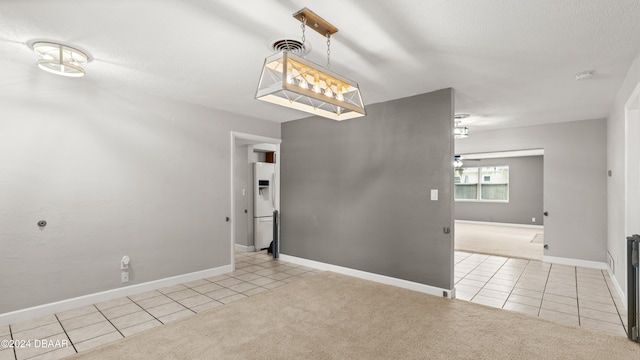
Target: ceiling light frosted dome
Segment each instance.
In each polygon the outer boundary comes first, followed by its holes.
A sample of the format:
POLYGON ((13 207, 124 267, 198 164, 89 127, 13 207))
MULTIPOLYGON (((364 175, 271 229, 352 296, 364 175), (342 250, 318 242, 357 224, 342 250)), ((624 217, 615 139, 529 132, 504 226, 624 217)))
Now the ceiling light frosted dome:
POLYGON ((71 77, 81 77, 85 75, 84 65, 89 61, 89 56, 84 52, 73 47, 58 43, 42 41, 40 42, 34 42, 32 46, 33 50, 38 56, 37 65, 41 69, 54 74, 71 77))

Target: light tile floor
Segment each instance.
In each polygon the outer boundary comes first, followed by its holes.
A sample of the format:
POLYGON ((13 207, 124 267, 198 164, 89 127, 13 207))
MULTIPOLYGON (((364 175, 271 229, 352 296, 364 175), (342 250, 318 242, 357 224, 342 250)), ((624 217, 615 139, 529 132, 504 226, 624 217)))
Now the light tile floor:
MULTIPOLYGON (((0 326, 0 340, 46 340, 47 347, 33 345, 29 348, 0 349, 0 360, 51 360, 60 359, 167 323, 293 282, 321 271, 273 259, 264 252, 256 253, 236 253, 236 272, 207 278, 88 306, 8 326, 0 326)), ((618 335, 625 336, 626 312, 606 272, 586 268, 556 265, 534 261, 460 252, 455 252, 455 276, 457 298, 469 301, 618 335)))
POLYGON ((626 337, 627 314, 623 302, 619 297, 607 272, 600 270, 580 267, 559 265, 536 261, 468 253, 455 251, 455 276, 456 298, 463 300, 522 313, 554 321, 626 337))
POLYGON ((25 322, 0 327, 0 340, 32 340, 30 347, 14 348, 0 348, 0 360, 21 360, 25 359, 38 360, 51 360, 60 359, 170 322, 250 296, 314 275, 321 271, 273 259, 264 251, 255 253, 236 253, 236 271, 226 274, 207 278, 75 309, 25 322), (44 344, 52 346, 42 347, 42 339, 47 340, 44 344), (40 340, 40 344, 35 344, 34 339, 40 340))

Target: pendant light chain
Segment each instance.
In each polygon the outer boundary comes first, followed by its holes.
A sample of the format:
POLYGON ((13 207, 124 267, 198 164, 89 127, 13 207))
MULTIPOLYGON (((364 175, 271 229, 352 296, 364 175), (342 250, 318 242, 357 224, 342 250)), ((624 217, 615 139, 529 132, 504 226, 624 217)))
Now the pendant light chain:
POLYGON ((330 36, 331 36, 329 32, 326 33, 327 43, 327 69, 330 69, 330 36))
POLYGON ((304 16, 302 16, 301 26, 302 34, 302 45, 303 49, 302 53, 303 57, 305 53, 304 48, 305 50, 305 42, 306 38, 305 37, 306 21, 306 17, 304 16))

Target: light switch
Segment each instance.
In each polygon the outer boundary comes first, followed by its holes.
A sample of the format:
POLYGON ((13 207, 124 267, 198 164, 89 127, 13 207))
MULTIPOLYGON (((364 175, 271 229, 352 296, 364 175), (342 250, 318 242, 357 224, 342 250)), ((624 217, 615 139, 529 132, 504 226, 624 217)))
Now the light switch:
POLYGON ((436 189, 431 189, 431 200, 433 201, 437 201, 438 199, 438 190, 436 189))

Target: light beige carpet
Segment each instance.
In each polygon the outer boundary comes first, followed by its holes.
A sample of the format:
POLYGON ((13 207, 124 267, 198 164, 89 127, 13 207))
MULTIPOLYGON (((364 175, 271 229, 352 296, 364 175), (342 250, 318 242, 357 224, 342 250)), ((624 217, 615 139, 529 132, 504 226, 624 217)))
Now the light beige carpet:
POLYGON ((455 250, 462 251, 534 260, 542 260, 543 252, 543 244, 538 242, 532 242, 536 236, 542 232, 542 229, 493 225, 466 223, 456 222, 454 236, 455 250))
POLYGON ((640 345, 624 338, 595 332, 467 302, 442 298, 328 272, 324 272, 306 279, 177 321, 71 357, 75 359, 359 359, 640 359, 640 345))

